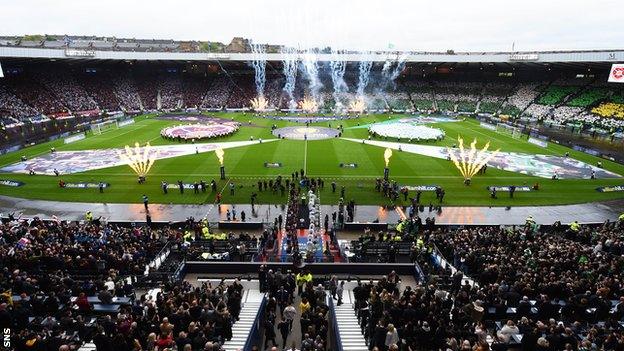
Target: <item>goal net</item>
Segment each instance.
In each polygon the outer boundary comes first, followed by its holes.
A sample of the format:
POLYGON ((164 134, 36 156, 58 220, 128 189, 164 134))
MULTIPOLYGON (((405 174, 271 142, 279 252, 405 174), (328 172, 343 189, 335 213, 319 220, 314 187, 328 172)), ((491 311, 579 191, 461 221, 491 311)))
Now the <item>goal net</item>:
POLYGON ((496 131, 502 134, 505 134, 510 136, 513 138, 517 139, 521 138, 522 134, 522 132, 520 128, 516 127, 503 123, 498 123, 496 126, 496 131))
POLYGON ((94 135, 102 134, 105 131, 118 128, 116 120, 112 120, 110 121, 106 121, 99 123, 91 124, 90 127, 91 130, 94 135))

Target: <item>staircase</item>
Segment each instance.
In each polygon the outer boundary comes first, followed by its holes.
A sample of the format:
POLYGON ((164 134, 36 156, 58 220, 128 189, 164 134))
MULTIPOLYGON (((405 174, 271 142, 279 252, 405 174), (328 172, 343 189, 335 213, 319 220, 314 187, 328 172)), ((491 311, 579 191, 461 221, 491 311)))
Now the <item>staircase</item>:
POLYGON ((86 343, 79 348, 78 351, 96 351, 96 346, 93 342, 89 342, 87 343, 86 343))
POLYGON ((336 320, 341 344, 344 351, 368 351, 368 349, 355 313, 353 303, 352 291, 350 290, 344 292, 344 300, 342 305, 335 307, 336 320))
POLYGON ((227 351, 232 351, 243 350, 248 337, 251 332, 252 327, 257 317, 264 294, 257 290, 246 290, 243 297, 242 306, 239 317, 239 320, 234 323, 232 327, 232 339, 223 343, 223 348, 227 351))
MULTIPOLYGON (((222 347, 227 351, 234 351, 243 350, 248 337, 250 335, 253 324, 257 317, 261 303, 265 295, 258 290, 251 289, 249 290, 245 290, 242 302, 242 307, 239 316, 239 320, 234 323, 232 327, 232 339, 224 343, 222 347)), ((79 349, 79 351, 96 351, 96 346, 91 342, 83 344, 79 349)), ((153 295, 154 300, 158 291, 154 291, 153 295)), ((147 294, 152 296, 152 290, 147 294)))

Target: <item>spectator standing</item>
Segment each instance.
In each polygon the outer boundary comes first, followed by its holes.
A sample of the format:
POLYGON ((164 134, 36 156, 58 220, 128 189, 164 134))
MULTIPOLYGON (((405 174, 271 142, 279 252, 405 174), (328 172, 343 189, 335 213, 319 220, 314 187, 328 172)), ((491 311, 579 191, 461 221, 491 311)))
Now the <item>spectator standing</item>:
POLYGON ((337 298, 338 296, 337 306, 343 305, 342 304, 343 294, 344 290, 344 286, 345 282, 343 281, 341 281, 338 286, 336 292, 337 298))
POLYGON ((289 330, 292 330, 292 325, 297 313, 295 308, 292 303, 288 303, 290 304, 288 306, 284 308, 283 314, 283 318, 287 321, 289 326, 289 330))
POLYGON ((286 346, 285 345, 291 329, 290 325, 287 320, 282 319, 278 324, 278 329, 280 332, 282 339, 282 345, 286 346))

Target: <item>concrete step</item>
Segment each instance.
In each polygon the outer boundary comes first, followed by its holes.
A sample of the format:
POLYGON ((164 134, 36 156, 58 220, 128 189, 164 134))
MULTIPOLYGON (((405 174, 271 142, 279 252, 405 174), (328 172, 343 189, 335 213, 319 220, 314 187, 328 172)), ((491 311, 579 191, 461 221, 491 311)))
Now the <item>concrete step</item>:
POLYGON ((229 347, 237 348, 241 348, 246 345, 244 343, 248 341, 246 340, 242 342, 229 342, 229 341, 222 345, 229 347))
POLYGON ((350 343, 357 342, 361 341, 364 342, 364 339, 362 335, 360 335, 358 336, 346 337, 346 335, 343 339, 341 336, 341 341, 344 343, 350 343))

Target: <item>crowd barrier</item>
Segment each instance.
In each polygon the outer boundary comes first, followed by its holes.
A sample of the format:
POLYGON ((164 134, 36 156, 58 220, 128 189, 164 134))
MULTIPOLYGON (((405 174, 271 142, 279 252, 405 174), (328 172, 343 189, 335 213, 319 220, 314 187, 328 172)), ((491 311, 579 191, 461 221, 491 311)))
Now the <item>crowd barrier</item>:
POLYGON ((213 274, 217 273, 237 275, 241 275, 252 274, 255 279, 258 276, 253 273, 258 272, 260 265, 267 265, 267 270, 271 269, 275 270, 279 269, 284 271, 289 270, 297 271, 301 269, 307 269, 314 275, 321 276, 334 274, 343 276, 350 277, 354 280, 359 276, 374 276, 387 275, 391 269, 400 275, 414 275, 415 267, 414 263, 397 263, 393 264, 381 263, 313 263, 307 264, 301 267, 296 267, 292 263, 270 262, 253 262, 197 261, 186 261, 184 271, 185 274, 193 273, 198 274, 213 274))

